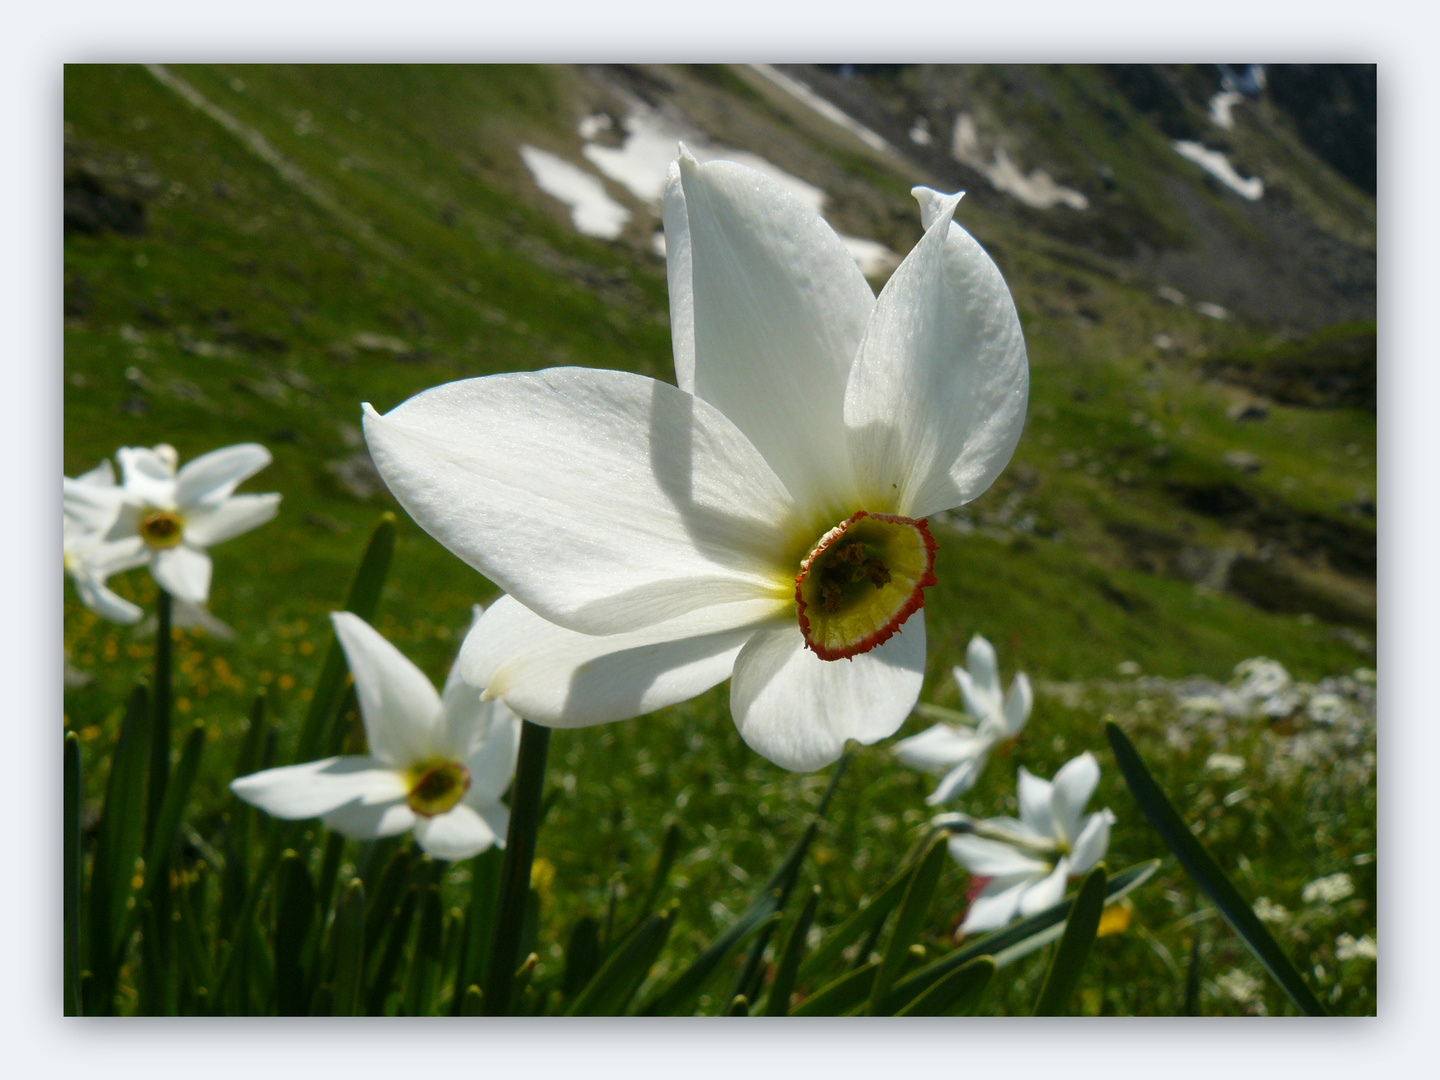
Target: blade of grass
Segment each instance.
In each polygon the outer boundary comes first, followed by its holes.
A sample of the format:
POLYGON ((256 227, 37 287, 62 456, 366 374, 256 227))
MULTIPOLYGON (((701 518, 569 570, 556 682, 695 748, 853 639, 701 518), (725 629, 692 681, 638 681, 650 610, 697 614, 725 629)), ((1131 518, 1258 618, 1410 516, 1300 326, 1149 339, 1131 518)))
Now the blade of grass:
POLYGON ((410 886, 406 890, 390 924, 384 950, 371 980, 366 1000, 366 1015, 384 1015, 385 1004, 390 994, 395 987, 396 977, 410 937, 410 931, 419 902, 420 890, 414 886, 410 886))
POLYGON ((868 904, 854 913, 838 928, 830 933, 802 964, 796 981, 803 983, 813 978, 840 956, 846 946, 881 923, 902 899, 913 867, 906 864, 868 904))
POLYGON ((149 783, 146 804, 146 839, 153 834, 169 778, 171 739, 170 732, 173 640, 172 635, 173 597, 162 587, 158 593, 154 683, 152 689, 152 708, 149 783))
POLYGON ((587 915, 578 920, 572 931, 565 959, 565 967, 561 987, 562 994, 566 1000, 572 999, 591 981, 598 970, 601 962, 598 921, 592 916, 587 915))
POLYGON ((440 970, 443 929, 443 913, 439 889, 433 885, 426 888, 420 900, 420 921, 405 996, 406 1014, 412 1016, 428 1016, 433 1014, 440 970))
POLYGON ((288 849, 282 857, 276 872, 274 949, 275 959, 275 987, 278 1016, 306 1015, 311 994, 304 957, 307 944, 316 924, 316 902, 315 891, 308 869, 296 852, 288 849))
POLYGON ((1114 722, 1106 722, 1106 731, 1122 775, 1146 818, 1192 878, 1206 894, 1300 1011, 1311 1016, 1328 1015, 1295 966, 1217 863, 1196 838, 1152 776, 1130 740, 1114 722))
POLYGON ((820 989, 790 1010, 789 1016, 827 1016, 840 1015, 863 1003, 869 998, 877 963, 871 962, 841 976, 820 989))
POLYGON ((1095 939, 1105 901, 1106 887, 1106 873, 1103 866, 1098 866, 1087 875, 1076 897, 1058 948, 1052 960, 1036 1004, 1034 1016, 1066 1016, 1068 1004, 1095 939))
POLYGON ((341 1016, 361 1015, 363 982, 365 933, 364 924, 365 890, 362 882, 353 879, 346 888, 336 914, 335 934, 336 938, 336 966, 333 984, 332 1015, 341 1016))
POLYGON ((1184 1011, 1186 1016, 1199 1016, 1199 996, 1201 976, 1201 952, 1203 927, 1197 925, 1192 943, 1186 975, 1184 994, 1184 1011))
POLYGON ((947 853, 946 836, 937 835, 916 864, 897 913, 896 919, 876 973, 867 1010, 870 1015, 881 1015, 885 997, 905 958, 905 953, 919 935, 924 916, 934 896, 947 853))
POLYGON ((650 916, 624 944, 615 951, 565 1012, 570 1016, 612 1016, 621 1014, 645 978, 664 945, 674 922, 675 908, 672 904, 665 912, 650 916))
POLYGON ((81 972, 81 867, 82 863, 80 821, 82 787, 80 746, 76 734, 72 730, 64 736, 63 778, 64 880, 63 910, 64 932, 64 1016, 82 1016, 82 1004, 80 996, 81 972))
POLYGON ((960 966, 932 985, 897 1012, 897 1016, 948 1016, 973 1015, 997 969, 992 957, 982 956, 960 966))
POLYGON ((817 909, 821 890, 816 885, 811 892, 790 930, 781 954, 768 994, 764 1015, 771 1016, 782 1016, 787 1014, 806 943, 806 939, 817 909))

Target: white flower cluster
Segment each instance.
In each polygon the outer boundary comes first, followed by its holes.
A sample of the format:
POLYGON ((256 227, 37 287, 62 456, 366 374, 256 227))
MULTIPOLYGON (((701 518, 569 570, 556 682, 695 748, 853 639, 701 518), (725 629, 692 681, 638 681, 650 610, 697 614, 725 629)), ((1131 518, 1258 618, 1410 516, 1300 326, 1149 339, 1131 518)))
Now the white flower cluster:
POLYGON ((1256 656, 1236 664, 1230 684, 1222 685, 1206 680, 1187 680, 1175 687, 1177 701, 1187 711, 1195 714, 1257 719, 1283 719, 1302 715, 1316 723, 1333 726, 1349 721, 1357 712, 1373 706, 1375 675, 1370 669, 1358 669, 1353 675, 1326 679, 1315 685, 1295 680, 1280 662, 1256 656))

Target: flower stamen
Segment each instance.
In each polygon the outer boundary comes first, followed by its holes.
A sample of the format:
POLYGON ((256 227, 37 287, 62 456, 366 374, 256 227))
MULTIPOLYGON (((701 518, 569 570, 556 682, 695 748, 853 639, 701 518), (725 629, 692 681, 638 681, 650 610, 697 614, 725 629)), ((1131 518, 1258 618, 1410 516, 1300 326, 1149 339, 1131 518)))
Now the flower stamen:
POLYGON ((149 547, 161 550, 172 548, 180 544, 183 537, 183 522, 179 514, 172 510, 156 510, 143 517, 139 526, 139 534, 149 547))
POLYGON ((418 766, 410 772, 415 778, 407 796, 407 803, 413 811, 424 817, 432 817, 449 811, 459 802, 469 788, 471 781, 469 770, 461 763, 450 761, 440 761, 418 766))

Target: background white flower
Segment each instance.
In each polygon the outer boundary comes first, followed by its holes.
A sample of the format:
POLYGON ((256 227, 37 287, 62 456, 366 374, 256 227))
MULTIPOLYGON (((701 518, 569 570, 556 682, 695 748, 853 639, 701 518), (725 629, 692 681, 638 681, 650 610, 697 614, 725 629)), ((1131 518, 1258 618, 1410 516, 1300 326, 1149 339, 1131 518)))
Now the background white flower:
POLYGON ((376 839, 413 829, 418 844, 435 859, 465 859, 497 844, 503 847, 510 814, 500 798, 514 776, 521 721, 500 702, 482 702, 479 691, 461 680, 453 668, 441 697, 418 668, 357 615, 342 611, 331 616, 353 676, 370 753, 269 769, 232 781, 231 788, 241 799, 285 820, 320 817, 326 826, 354 839, 376 839))
POLYGON ((1352 879, 1347 873, 1341 872, 1314 880, 1305 885, 1302 891, 1302 901, 1307 904, 1316 903, 1333 904, 1345 900, 1354 894, 1354 887, 1352 879))
POLYGON ((96 507, 112 506, 116 512, 105 538, 148 564, 157 583, 178 600, 202 606, 208 598, 213 563, 205 549, 247 531, 275 517, 280 499, 278 494, 233 494, 237 485, 273 460, 266 447, 251 443, 222 448, 196 458, 177 471, 178 457, 173 447, 163 444, 154 448, 121 448, 116 455, 122 469, 122 484, 109 490, 66 479, 65 492, 66 513, 97 513, 96 507))
POLYGON ((491 376, 435 387, 382 416, 367 407, 364 429, 373 460, 390 489, 422 528, 510 594, 493 605, 461 653, 464 675, 536 723, 569 727, 619 720, 691 697, 733 675, 729 704, 748 745, 787 769, 815 769, 839 757, 847 738, 870 744, 898 729, 918 697, 926 659, 921 589, 932 583, 933 544, 922 518, 976 498, 1008 462, 1023 425, 1029 380, 1023 338, 1010 294, 993 262, 951 218, 959 198, 915 188, 926 233, 876 298, 838 236, 818 215, 768 177, 730 162, 699 163, 683 154, 666 183, 664 217, 677 387, 623 372, 569 368, 491 376))
POLYGON ((1033 693, 1026 673, 1018 672, 1012 681, 1008 695, 1002 696, 995 650, 988 640, 976 633, 967 650, 968 671, 957 666, 952 673, 961 690, 967 712, 979 722, 976 728, 941 723, 896 744, 891 750, 904 765, 943 777, 925 802, 936 806, 972 788, 995 746, 1017 736, 1024 726, 1033 707, 1033 693))
POLYGON ((1062 900, 1068 878, 1088 872, 1104 857, 1115 818, 1109 808, 1081 817, 1084 808, 1099 781, 1099 762, 1087 751, 1063 765, 1052 782, 1040 779, 1021 766, 1018 773, 1019 818, 968 819, 963 815, 944 815, 937 821, 962 821, 971 831, 950 837, 949 852, 972 876, 989 879, 971 905, 960 931, 967 933, 1002 927, 1017 915, 1030 916, 1062 900))
POLYGON ((109 461, 105 460, 98 466, 74 479, 65 478, 66 494, 63 528, 64 568, 72 579, 78 596, 86 606, 112 621, 133 624, 142 617, 142 609, 107 588, 106 581, 112 575, 144 564, 147 560, 143 552, 135 552, 127 545, 106 540, 105 535, 113 525, 119 510, 114 473, 109 461), (74 498, 69 497, 73 487, 80 493, 74 498))

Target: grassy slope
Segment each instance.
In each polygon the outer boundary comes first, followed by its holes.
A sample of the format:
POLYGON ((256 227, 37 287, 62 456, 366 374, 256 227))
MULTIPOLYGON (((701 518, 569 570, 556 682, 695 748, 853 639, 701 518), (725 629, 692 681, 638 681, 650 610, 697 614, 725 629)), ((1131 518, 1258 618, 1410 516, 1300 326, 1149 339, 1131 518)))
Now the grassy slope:
MULTIPOLYGON (((165 183, 145 237, 73 237, 66 242, 66 472, 75 475, 121 445, 172 441, 184 459, 216 446, 258 438, 277 461, 247 488, 285 493, 278 520, 217 550, 212 610, 238 630, 234 643, 187 635, 179 648, 178 711, 209 721, 214 741, 205 779, 207 805, 217 814, 247 702, 258 686, 270 687, 292 732, 325 634, 369 525, 388 499, 356 500, 325 467, 350 457, 362 399, 384 411, 420 389, 454 378, 573 362, 670 377, 663 265, 641 250, 582 239, 527 182, 512 149, 519 135, 564 146, 572 137, 579 77, 564 69, 177 68, 206 97, 256 129, 344 209, 330 212, 141 68, 71 67, 66 73, 66 135, 91 149, 141 156, 165 183), (409 347, 403 359, 354 347, 357 332, 395 336, 409 347)), ((1056 531, 1056 538, 940 529, 940 583, 926 608, 931 660, 924 698, 954 703, 948 672, 977 630, 997 642, 1005 667, 1052 679, 1096 679, 1130 658, 1152 673, 1224 675, 1243 656, 1272 655, 1304 678, 1349 670, 1365 659, 1313 620, 1263 613, 1233 598, 1127 568, 1105 526, 1121 518, 1172 526, 1178 515, 1164 488, 1173 473, 1232 478, 1218 461, 1240 444, 1268 462, 1245 486, 1327 513, 1373 479, 1374 417, 1353 410, 1274 409, 1267 425, 1241 429, 1226 417, 1227 392, 1199 381, 1185 364, 1159 363, 1150 338, 1166 331, 1196 350, 1252 343, 1253 333, 1162 305, 1144 290, 1055 260, 1049 242, 1022 235, 997 243, 1024 317, 1032 360, 1032 414, 1014 468, 973 510, 983 523, 1009 496, 1056 531), (1160 441, 1172 451, 1162 465, 1148 451, 1160 441), (1099 321, 1075 314, 1077 293, 1099 321)), ((693 850, 682 859, 681 956, 739 906, 791 838, 825 780, 783 773, 744 748, 729 721, 723 688, 645 720, 555 735, 551 773, 563 792, 540 838, 540 855, 552 864, 546 940, 560 939, 579 912, 602 909, 610 872, 644 867, 669 815, 683 819, 693 850)), ((860 751, 816 860, 826 896, 821 919, 845 912, 903 853, 923 818, 924 783, 875 750, 860 751)), ((494 590, 402 517, 400 545, 379 626, 438 680, 474 603, 494 590)), ((92 784, 98 780, 124 686, 145 669, 150 647, 143 637, 97 621, 66 592, 66 643, 74 662, 98 676, 88 688, 66 691, 67 719, 84 737, 92 784)), ((1102 740, 1093 721, 1042 703, 1018 758, 1041 773, 1102 740)), ((1131 934, 1096 967, 1095 985, 1164 977, 1151 950, 1131 934)), ((1153 845, 1135 828, 1117 832, 1113 866, 1150 853, 1153 845)), ((1145 997, 1122 992, 1104 1007, 1148 1011, 1174 1003, 1169 989, 1145 997)), ((976 794, 979 809, 995 808, 1011 781, 995 771, 976 794)), ((1112 773, 1101 792, 1124 818, 1135 816, 1112 773)), ((146 603, 154 587, 137 573, 115 584, 146 603)), ((1224 527, 1192 515, 1185 527, 1220 542, 1224 527)), ((969 224, 984 241, 1001 226, 979 216, 969 224)))

